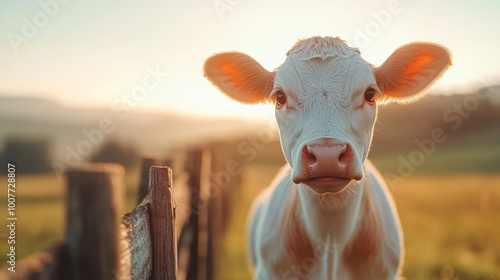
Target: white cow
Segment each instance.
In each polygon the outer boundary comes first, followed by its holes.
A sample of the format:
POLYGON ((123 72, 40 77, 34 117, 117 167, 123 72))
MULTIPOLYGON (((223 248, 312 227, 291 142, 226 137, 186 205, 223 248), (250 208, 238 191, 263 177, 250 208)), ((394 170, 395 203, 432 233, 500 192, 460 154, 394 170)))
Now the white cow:
POLYGON ((427 43, 412 43, 399 48, 379 67, 375 67, 361 58, 359 51, 338 38, 326 37, 314 37, 298 41, 288 53, 285 62, 274 71, 268 71, 248 55, 232 52, 217 54, 209 58, 204 65, 205 76, 227 95, 243 103, 253 103, 271 100, 275 103, 275 110, 283 151, 289 165, 283 168, 272 184, 255 200, 249 223, 249 248, 255 279, 394 279, 399 277, 404 252, 401 228, 392 198, 381 176, 367 158, 372 138, 378 103, 407 102, 422 96, 422 92, 440 76, 451 63, 448 51, 439 45, 427 43))

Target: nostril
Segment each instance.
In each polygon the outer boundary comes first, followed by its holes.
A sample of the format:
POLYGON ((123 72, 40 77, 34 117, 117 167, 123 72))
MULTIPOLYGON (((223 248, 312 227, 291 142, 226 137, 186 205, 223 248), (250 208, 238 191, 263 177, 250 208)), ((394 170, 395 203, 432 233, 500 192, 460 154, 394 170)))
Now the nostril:
POLYGON ((351 153, 351 149, 349 145, 346 145, 343 152, 341 152, 338 158, 339 163, 344 164, 350 160, 351 153))
POLYGON ((302 152, 304 158, 302 159, 310 165, 312 165, 316 163, 317 161, 317 159, 313 152, 311 151, 309 146, 305 145, 302 152))
POLYGON ((341 153, 338 159, 340 163, 343 163, 345 160, 346 156, 346 152, 342 153, 341 153))
POLYGON ((312 155, 314 154, 308 153, 308 160, 310 161, 307 161, 311 164, 312 164, 316 163, 317 159, 316 156, 312 155))

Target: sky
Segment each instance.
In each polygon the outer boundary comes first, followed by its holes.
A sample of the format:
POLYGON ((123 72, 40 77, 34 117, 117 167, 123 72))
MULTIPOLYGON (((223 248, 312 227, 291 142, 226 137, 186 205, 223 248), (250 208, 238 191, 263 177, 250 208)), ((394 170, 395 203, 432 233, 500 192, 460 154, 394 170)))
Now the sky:
POLYGON ((500 32, 499 1, 447 0, 436 1, 428 0, 335 1, 329 0, 303 1, 224 0, 154 1, 26 0, 26 1, 0 1, 0 96, 29 96, 49 99, 70 106, 96 106, 110 108, 128 106, 135 109, 170 111, 209 116, 255 116, 272 114, 272 108, 263 105, 249 106, 236 103, 219 92, 203 77, 202 68, 205 59, 215 53, 225 51, 239 51, 249 54, 269 70, 273 70, 284 61, 286 53, 298 39, 314 36, 339 36, 352 46, 359 48, 364 59, 378 66, 398 47, 413 41, 429 41, 445 45, 453 54, 453 65, 431 89, 432 93, 464 92, 473 88, 498 82, 500 75, 500 32))

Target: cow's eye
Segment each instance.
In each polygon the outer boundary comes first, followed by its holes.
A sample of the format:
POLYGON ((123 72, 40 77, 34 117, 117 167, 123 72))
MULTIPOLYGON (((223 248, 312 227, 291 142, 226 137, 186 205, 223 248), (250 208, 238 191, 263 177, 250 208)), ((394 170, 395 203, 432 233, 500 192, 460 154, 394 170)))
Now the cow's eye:
POLYGON ((374 102, 375 98, 375 93, 376 93, 375 89, 371 88, 368 88, 365 92, 364 97, 366 101, 371 103, 374 102))
POLYGON ((278 109, 282 107, 286 104, 287 99, 286 94, 281 91, 279 91, 275 93, 276 106, 278 109))

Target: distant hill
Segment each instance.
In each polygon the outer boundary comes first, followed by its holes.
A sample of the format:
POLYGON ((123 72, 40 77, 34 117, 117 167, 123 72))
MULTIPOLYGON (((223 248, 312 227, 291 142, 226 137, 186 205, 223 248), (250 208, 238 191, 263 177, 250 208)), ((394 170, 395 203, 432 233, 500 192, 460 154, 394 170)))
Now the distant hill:
MULTIPOLYGON (((392 148, 408 148, 415 138, 428 137, 433 129, 442 129, 451 136, 458 136, 492 128, 500 128, 500 103, 493 102, 494 98, 480 99, 480 95, 464 95, 436 96, 430 95, 414 103, 404 105, 394 104, 379 107, 379 113, 376 136, 374 140, 375 146, 383 146, 387 144, 392 148)), ((500 90, 497 95, 500 96, 500 90)))
POLYGON ((379 108, 379 116, 370 156, 384 169, 395 171, 405 162, 413 159, 416 171, 435 172, 481 172, 500 172, 500 85, 481 89, 474 94, 442 96, 428 96, 417 102, 405 105, 392 104, 379 108), (426 147, 433 151, 427 153, 421 163, 419 157, 426 147), (435 142, 432 135, 440 140, 435 142))
POLYGON ((81 142, 96 142, 91 145, 92 150, 89 155, 84 155, 86 159, 98 151, 101 146, 108 142, 113 141, 135 146, 141 155, 160 158, 165 156, 169 149, 183 146, 196 145, 230 137, 240 136, 256 128, 259 124, 249 123, 242 124, 246 120, 236 119, 229 120, 225 119, 194 117, 166 112, 162 113, 154 113, 137 110, 132 110, 129 115, 122 112, 104 109, 86 108, 72 108, 63 106, 47 100, 32 98, 0 97, 0 154, 5 145, 6 141, 18 140, 22 142, 28 138, 31 142, 37 139, 44 143, 48 143, 50 158, 63 162, 69 150, 73 151, 87 147, 81 142), (105 130, 101 129, 104 121, 105 130))
MULTIPOLYGON (((31 143, 38 147, 48 147, 49 152, 40 154, 63 163, 69 153, 78 149, 82 151, 90 147, 91 151, 82 158, 89 159, 105 144, 114 141, 134 148, 140 155, 161 158, 166 156, 171 149, 184 146, 192 146, 221 140, 234 139, 236 145, 249 137, 263 131, 270 124, 256 123, 241 119, 196 118, 191 116, 169 113, 154 113, 134 110, 128 115, 110 110, 90 108, 69 108, 43 99, 8 97, 0 97, 0 157, 7 141, 11 142, 20 140, 21 144, 31 143)), ((401 162, 418 159, 419 153, 423 153, 422 146, 432 140, 434 133, 440 133, 442 138, 446 138, 443 143, 434 143, 435 148, 429 155, 425 155, 425 162, 417 162, 416 171, 435 172, 449 171, 456 172, 478 171, 493 172, 500 172, 500 85, 481 89, 474 94, 464 95, 430 95, 415 103, 404 105, 392 104, 379 107, 379 115, 370 156, 382 170, 396 171, 401 166, 401 162), (487 92, 489 98, 483 98, 487 92)), ((271 148, 261 153, 267 161, 274 157, 283 160, 278 143, 268 144, 271 148)))

